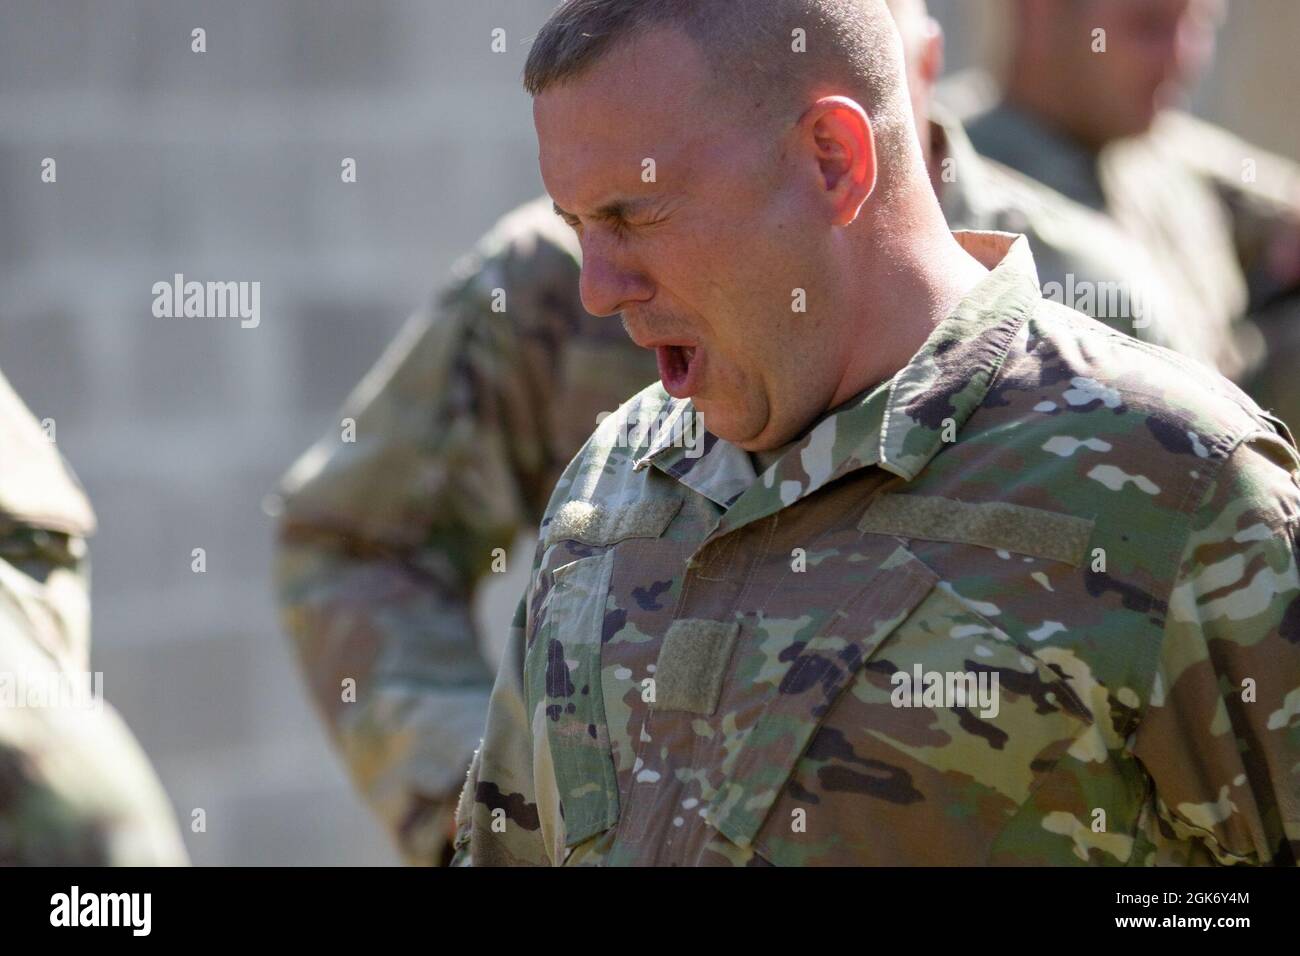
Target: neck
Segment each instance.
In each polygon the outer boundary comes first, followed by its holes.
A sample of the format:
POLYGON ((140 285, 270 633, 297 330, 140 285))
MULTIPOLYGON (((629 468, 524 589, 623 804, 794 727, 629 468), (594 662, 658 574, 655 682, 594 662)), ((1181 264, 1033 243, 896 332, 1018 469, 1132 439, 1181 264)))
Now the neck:
POLYGON ((919 184, 924 188, 911 190, 907 202, 899 202, 847 236, 851 261, 842 272, 847 278, 839 313, 862 317, 855 327, 868 332, 850 336, 842 378, 828 407, 834 407, 897 372, 908 363, 936 327, 989 271, 955 242, 928 182, 919 184))

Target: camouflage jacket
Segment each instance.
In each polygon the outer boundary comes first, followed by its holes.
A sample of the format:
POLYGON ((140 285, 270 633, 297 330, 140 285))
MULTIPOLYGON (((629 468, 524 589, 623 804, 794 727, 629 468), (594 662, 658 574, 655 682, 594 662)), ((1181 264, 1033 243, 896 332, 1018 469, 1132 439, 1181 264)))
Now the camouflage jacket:
POLYGON ((1159 127, 1159 137, 1169 152, 1213 190, 1229 214, 1234 249, 1246 283, 1250 320, 1262 335, 1266 349, 1262 362, 1245 381, 1246 388, 1263 407, 1271 409, 1285 421, 1300 426, 1300 377, 1294 373, 1300 356, 1300 166, 1243 141, 1221 129, 1181 113, 1165 114, 1159 127))
POLYGON ((458 864, 1014 864, 1293 863, 1300 840, 1300 576, 1300 458, 1288 432, 1212 371, 1041 299, 1026 243, 1004 235, 964 234, 963 244, 994 269, 895 376, 827 414, 760 476, 739 449, 707 435, 701 455, 677 440, 694 408, 650 386, 602 424, 562 477, 543 520, 535 565, 492 695, 487 728, 459 806, 458 864))
POLYGON ((1092 316, 1117 331, 1176 351, 1216 368, 1217 334, 1189 333, 1187 320, 1171 308, 1175 299, 1168 287, 1169 278, 1153 267, 1142 246, 1111 219, 1002 164, 978 154, 961 124, 935 108, 936 121, 931 123, 931 145, 938 169, 937 191, 946 220, 953 228, 1024 234, 1028 239, 1045 297, 1092 316))
POLYGON ((94 517, 84 494, 31 414, 0 375, 0 605, 0 865, 117 865, 184 864, 187 858, 168 800, 142 751, 114 708, 90 698, 95 683, 89 673, 89 645, 86 538, 94 530, 94 517))
MULTIPOLYGON (((1300 307, 1294 297, 1300 285, 1300 171, 1292 164, 1183 113, 1165 113, 1148 135, 1119 141, 1096 154, 1054 132, 1023 111, 1003 102, 968 120, 968 132, 978 153, 1003 163, 1112 221, 1126 239, 1127 255, 1137 271, 1159 281, 1152 308, 1169 310, 1181 320, 1174 348, 1207 361, 1234 380, 1250 383, 1267 360, 1265 339, 1300 344, 1291 327, 1300 325, 1300 307), (1248 321, 1263 310, 1272 313, 1266 323, 1248 321), (1279 316, 1278 297, 1291 297, 1279 316)), ((1289 402, 1277 402, 1283 418, 1300 412, 1289 402)), ((1276 355, 1290 368, 1294 355, 1276 355)))
POLYGON ((522 531, 535 529, 557 477, 604 413, 657 376, 654 356, 633 346, 618 324, 586 314, 579 301, 579 251, 573 232, 554 214, 549 199, 537 199, 507 215, 457 267, 453 284, 414 318, 344 405, 341 418, 355 421, 355 441, 344 441, 338 428, 320 440, 284 478, 276 575, 284 625, 291 636, 310 690, 360 792, 385 824, 409 863, 445 863, 454 806, 471 755, 481 738, 492 674, 478 641, 472 613, 475 590, 522 531), (346 700, 340 685, 355 680, 355 700, 346 700))
MULTIPOLYGON (((508 548, 519 534, 534 532, 561 471, 596 426, 597 418, 658 377, 653 354, 634 346, 616 322, 590 316, 579 302, 580 251, 576 239, 542 197, 506 216, 460 264, 452 286, 420 312, 345 403, 339 421, 355 421, 354 442, 333 428, 295 466, 280 487, 283 504, 276 575, 282 615, 313 697, 359 789, 412 864, 444 861, 452 806, 481 733, 492 679, 470 615, 476 589, 491 571, 494 551, 508 548), (355 680, 355 700, 346 698, 341 684, 355 680)), ((955 226, 1025 232, 1047 281, 1071 287, 1131 281, 1127 246, 1103 218, 975 155, 957 123, 932 123, 932 142, 943 171, 938 186, 944 213, 955 226)), ((1114 327, 1163 344, 1174 342, 1160 322, 1109 305, 1103 297, 1092 311, 1114 327)))

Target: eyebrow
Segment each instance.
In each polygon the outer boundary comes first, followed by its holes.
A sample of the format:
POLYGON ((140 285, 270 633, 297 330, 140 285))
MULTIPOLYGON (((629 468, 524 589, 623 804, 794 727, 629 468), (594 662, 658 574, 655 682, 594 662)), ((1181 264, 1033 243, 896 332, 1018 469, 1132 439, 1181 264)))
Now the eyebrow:
MULTIPOLYGON (((614 200, 599 207, 593 214, 593 218, 604 221, 625 219, 630 215, 658 202, 657 198, 644 197, 642 198, 614 200)), ((562 218, 579 218, 574 214, 569 212, 561 207, 553 200, 553 211, 562 218)))

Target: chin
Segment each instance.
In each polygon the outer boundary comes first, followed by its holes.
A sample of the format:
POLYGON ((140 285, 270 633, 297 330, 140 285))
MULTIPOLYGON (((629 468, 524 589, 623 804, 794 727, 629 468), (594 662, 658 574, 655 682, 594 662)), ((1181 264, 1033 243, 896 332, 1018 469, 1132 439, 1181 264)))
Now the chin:
POLYGON ((694 400, 695 409, 700 414, 704 428, 718 438, 748 451, 747 444, 757 438, 759 433, 745 423, 735 412, 708 400, 702 400, 697 396, 694 400))
POLYGON ((774 432, 769 424, 757 432, 752 429, 746 430, 746 434, 743 439, 731 439, 715 431, 711 427, 709 430, 745 451, 751 453, 769 451, 783 446, 798 437, 798 433, 786 434, 774 432))

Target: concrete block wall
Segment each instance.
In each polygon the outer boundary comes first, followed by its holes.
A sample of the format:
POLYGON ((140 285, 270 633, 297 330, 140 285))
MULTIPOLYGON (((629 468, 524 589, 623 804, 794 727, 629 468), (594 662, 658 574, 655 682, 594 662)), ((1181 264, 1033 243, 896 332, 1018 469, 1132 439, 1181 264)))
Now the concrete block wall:
MULTIPOLYGON (((392 863, 397 858, 350 788, 311 711, 274 616, 269 581, 272 523, 260 506, 280 472, 333 421, 338 404, 456 257, 502 212, 540 192, 528 100, 517 88, 527 44, 552 0, 7 0, 0 9, 0 366, 36 413, 56 420, 59 444, 89 490, 102 526, 93 544, 94 668, 105 672, 105 695, 120 709, 153 759, 184 824, 195 807, 206 810, 207 832, 185 832, 192 858, 199 864, 392 863), (234 319, 159 319, 151 316, 152 284, 180 272, 190 279, 261 281, 261 326, 242 330, 234 319), (358 183, 340 182, 340 160, 358 159, 358 183), (57 160, 57 184, 39 180, 44 156, 57 160), (490 52, 492 28, 506 29, 507 52, 490 52), (190 51, 193 28, 206 29, 207 53, 190 51), (191 572, 191 550, 206 550, 207 572, 191 572)), ((935 0, 955 67, 973 62, 973 0, 935 0)), ((482 617, 496 633, 512 613, 519 581, 513 576, 484 595, 482 617)), ((1251 7, 1285 6, 1291 0, 1252 0, 1251 7)))
POLYGON ((94 669, 105 671, 105 690, 149 752, 183 821, 203 807, 208 830, 185 835, 195 863, 395 863, 388 841, 354 796, 311 711, 276 619, 269 583, 272 525, 260 504, 284 468, 332 423, 339 403, 459 253, 501 213, 541 191, 527 99, 518 89, 526 38, 546 16, 546 0, 274 2, 30 2, 11 0, 0 14, 0 366, 39 417, 55 419, 58 441, 91 494, 102 527, 93 542, 94 669), (191 279, 261 281, 260 327, 241 330, 238 320, 154 318, 151 287, 179 272, 191 279), (339 162, 350 155, 358 162, 358 183, 342 184, 339 162), (206 28, 207 53, 191 52, 191 29, 206 28), (41 183, 41 160, 57 162, 57 184, 41 183), (492 53, 490 30, 506 29, 507 52, 492 53), (205 548, 207 572, 191 571, 191 550, 205 548))

